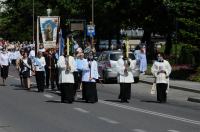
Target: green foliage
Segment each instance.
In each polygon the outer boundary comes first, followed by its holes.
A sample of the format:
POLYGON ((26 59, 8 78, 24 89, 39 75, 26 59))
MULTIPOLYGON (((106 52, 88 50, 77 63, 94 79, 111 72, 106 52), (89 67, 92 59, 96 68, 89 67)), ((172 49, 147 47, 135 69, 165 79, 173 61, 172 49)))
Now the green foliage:
MULTIPOLYGON (((104 38, 111 39, 115 37, 121 38, 119 32, 121 28, 133 28, 142 27, 147 34, 143 39, 143 41, 147 41, 148 48, 152 49, 153 47, 150 43, 151 39, 148 37, 150 33, 160 34, 164 36, 169 36, 167 45, 171 45, 172 34, 175 33, 174 38, 177 42, 176 43, 190 44, 194 45, 199 46, 200 40, 200 18, 199 14, 200 10, 200 0, 155 0, 94 0, 94 22, 96 26, 96 30, 97 38, 104 38)), ((32 22, 33 14, 33 5, 32 0, 6 0, 2 2, 7 7, 5 11, 1 12, 0 25, 0 35, 10 40, 18 40, 23 41, 32 39, 32 24, 36 25, 36 20, 37 16, 42 16, 46 15, 46 9, 50 7, 53 10, 52 15, 61 16, 61 25, 65 29, 66 19, 85 19, 89 23, 91 20, 91 7, 92 1, 90 0, 34 0, 34 4, 35 12, 34 16, 35 20, 34 23, 32 22)), ((167 46, 168 51, 170 51, 171 46, 167 46)))
POLYGON ((189 77, 191 78, 188 78, 192 81, 200 82, 200 67, 198 67, 196 71, 196 73, 189 77))
POLYGON ((190 76, 194 73, 194 70, 192 69, 186 69, 182 68, 177 70, 172 70, 171 75, 170 73, 170 78, 173 79, 185 80, 189 80, 190 76))
POLYGON ((198 48, 194 46, 187 44, 189 45, 186 45, 182 46, 182 47, 179 57, 179 63, 182 64, 188 64, 195 65, 195 59, 194 52, 198 50, 198 48))

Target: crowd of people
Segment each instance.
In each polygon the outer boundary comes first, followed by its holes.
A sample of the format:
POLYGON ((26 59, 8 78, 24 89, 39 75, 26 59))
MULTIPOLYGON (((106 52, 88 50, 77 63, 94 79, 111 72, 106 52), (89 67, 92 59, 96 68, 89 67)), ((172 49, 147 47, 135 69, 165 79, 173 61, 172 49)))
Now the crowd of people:
MULTIPOLYGON (((98 102, 98 96, 97 92, 96 83, 99 80, 98 65, 94 57, 94 53, 91 49, 83 50, 77 47, 73 55, 69 55, 66 46, 62 55, 59 56, 58 49, 44 49, 44 45, 40 44, 37 54, 35 51, 35 47, 21 47, 15 50, 11 53, 7 51, 6 46, 3 47, 0 53, 0 60, 1 74, 3 85, 6 85, 6 81, 8 74, 10 64, 15 65, 20 77, 22 87, 28 90, 31 90, 31 83, 30 78, 34 76, 36 81, 37 87, 38 92, 44 92, 45 89, 58 90, 61 92, 61 103, 73 103, 76 98, 76 92, 81 89, 82 93, 82 100, 89 103, 94 103, 98 102)), ((122 57, 117 61, 118 72, 118 76, 117 80, 120 85, 120 89, 119 98, 121 102, 128 103, 131 98, 131 85, 134 81, 133 73, 132 72, 137 65, 131 61, 128 57, 124 48, 122 57)), ((167 98, 167 93, 169 85, 169 76, 171 72, 171 67, 168 61, 163 59, 164 55, 162 53, 158 53, 157 58, 153 65, 151 69, 152 73, 155 77, 156 88, 157 92, 157 100, 160 102, 166 102, 167 98)), ((140 55, 136 56, 136 60, 140 60, 141 64, 140 70, 143 75, 147 67, 145 58, 146 58, 144 49, 142 49, 140 55)))

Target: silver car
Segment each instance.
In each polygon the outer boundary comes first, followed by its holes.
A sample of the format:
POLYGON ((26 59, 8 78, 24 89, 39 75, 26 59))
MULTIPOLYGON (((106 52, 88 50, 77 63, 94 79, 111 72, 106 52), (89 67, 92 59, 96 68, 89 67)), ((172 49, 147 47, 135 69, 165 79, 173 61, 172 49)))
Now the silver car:
MULTIPOLYGON (((117 79, 118 72, 117 67, 117 63, 118 59, 122 56, 122 51, 118 50, 114 51, 103 51, 100 55, 97 60, 98 64, 98 69, 100 77, 101 78, 102 78, 105 83, 109 81, 111 79, 117 79)), ((134 54, 130 52, 129 55, 130 59, 136 63, 136 68, 133 72, 134 77, 135 81, 136 84, 139 80, 139 74, 140 76, 139 68, 139 64, 136 62, 134 54)))

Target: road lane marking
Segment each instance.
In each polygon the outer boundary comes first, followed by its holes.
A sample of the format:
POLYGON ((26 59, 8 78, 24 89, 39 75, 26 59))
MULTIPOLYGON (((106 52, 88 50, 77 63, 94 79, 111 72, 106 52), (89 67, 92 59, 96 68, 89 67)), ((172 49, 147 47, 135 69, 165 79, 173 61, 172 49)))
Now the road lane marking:
POLYGON ((136 132, 147 132, 147 131, 140 129, 134 129, 131 131, 136 132))
POLYGON ((20 79, 18 78, 13 78, 16 80, 20 81, 20 79))
MULTIPOLYGON (((185 118, 175 116, 167 114, 156 112, 152 111, 139 108, 128 106, 115 103, 104 101, 99 99, 99 103, 102 103, 103 104, 112 106, 125 109, 133 111, 137 111, 138 112, 147 114, 152 115, 153 115, 161 117, 175 120, 187 123, 198 125, 200 125, 200 121, 193 120, 185 118)), ((84 113, 88 113, 90 112, 83 109, 79 108, 74 108, 76 110, 84 113)), ((76 96, 79 97, 81 97, 81 95, 76 96)), ((18 78, 14 78, 17 80, 18 80, 18 78)))
POLYGON ((168 132, 179 132, 181 131, 173 130, 168 130, 168 132))
POLYGON ((175 116, 167 114, 156 112, 152 111, 139 108, 128 106, 115 103, 105 101, 101 100, 99 100, 100 103, 112 106, 115 106, 116 107, 125 109, 138 112, 147 114, 152 115, 158 116, 161 117, 175 120, 187 123, 198 125, 200 125, 200 121, 193 120, 185 118, 175 116))
POLYGON ((14 78, 14 76, 10 75, 8 75, 9 77, 14 78))
POLYGON ((105 117, 99 117, 97 118, 111 124, 119 124, 119 122, 115 121, 105 117))
POLYGON ((30 83, 36 85, 38 83, 32 82, 30 83))
POLYGON ((90 112, 81 108, 73 108, 76 110, 83 113, 88 113, 90 112))
POLYGON ((53 98, 53 96, 49 94, 44 94, 45 97, 49 98, 53 98))

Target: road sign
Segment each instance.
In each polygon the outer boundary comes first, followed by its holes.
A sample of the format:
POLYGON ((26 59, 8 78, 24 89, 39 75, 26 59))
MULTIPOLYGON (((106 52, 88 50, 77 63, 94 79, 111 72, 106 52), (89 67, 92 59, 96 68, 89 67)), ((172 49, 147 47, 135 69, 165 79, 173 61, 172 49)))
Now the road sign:
POLYGON ((95 36, 95 25, 87 25, 87 36, 93 36, 91 37, 95 36))

